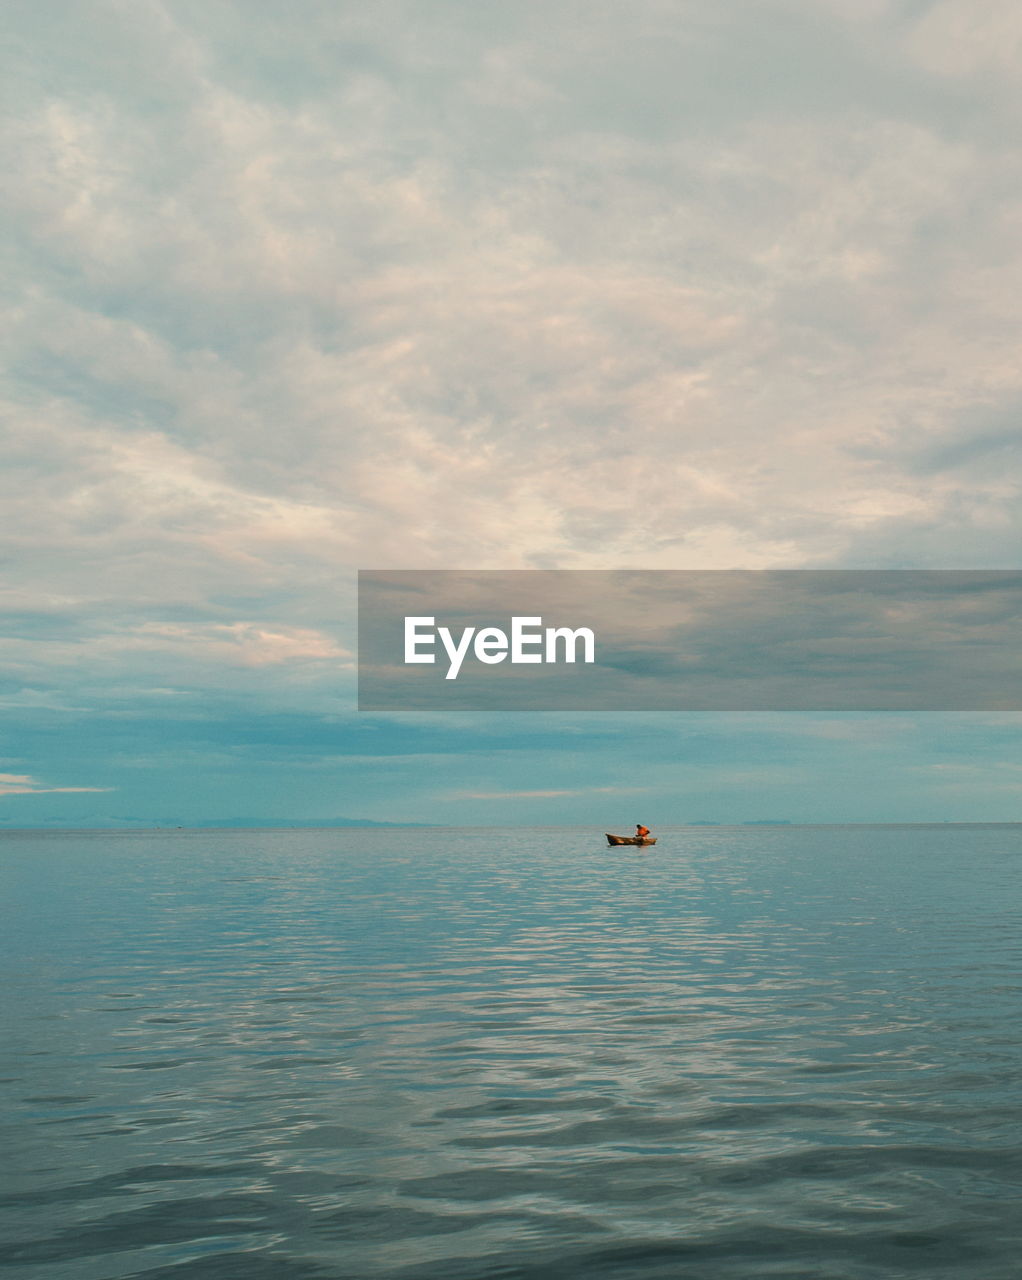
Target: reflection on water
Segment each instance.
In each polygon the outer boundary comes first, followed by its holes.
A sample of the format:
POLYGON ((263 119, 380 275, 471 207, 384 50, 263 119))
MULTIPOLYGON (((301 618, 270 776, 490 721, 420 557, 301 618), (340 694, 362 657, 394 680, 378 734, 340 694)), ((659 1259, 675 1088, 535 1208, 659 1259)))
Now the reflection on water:
POLYGON ((7 922, 0 948, 5 1033, 0 1065, 5 1118, 1 1258, 13 1280, 435 1278, 635 1277, 1015 1280, 1019 1272, 1017 1105, 1019 914, 1015 890, 1020 827, 677 829, 651 850, 601 848, 602 834, 571 829, 10 834, 0 837, 7 922))

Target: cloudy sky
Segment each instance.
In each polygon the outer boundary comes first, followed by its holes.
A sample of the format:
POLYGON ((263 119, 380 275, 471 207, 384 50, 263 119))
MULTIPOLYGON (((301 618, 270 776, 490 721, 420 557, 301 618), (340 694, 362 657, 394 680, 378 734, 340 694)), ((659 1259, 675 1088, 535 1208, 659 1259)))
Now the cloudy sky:
POLYGON ((1022 313, 1022 9, 1011 0, 699 0, 344 3, 188 0, 10 4, 4 143, 7 399, 2 469, 5 548, 0 823, 10 825, 354 817, 479 822, 1022 818, 1018 715, 365 716, 353 711, 354 573, 356 568, 1009 568, 1018 567, 1022 313))

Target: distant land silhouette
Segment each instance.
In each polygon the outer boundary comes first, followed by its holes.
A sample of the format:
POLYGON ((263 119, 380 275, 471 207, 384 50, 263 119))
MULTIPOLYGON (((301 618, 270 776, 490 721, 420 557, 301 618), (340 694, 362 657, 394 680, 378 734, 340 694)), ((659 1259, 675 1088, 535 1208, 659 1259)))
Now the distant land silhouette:
POLYGON ((161 819, 110 816, 91 822, 12 823, 0 825, 0 830, 169 830, 329 828, 402 828, 431 827, 439 824, 379 821, 359 818, 336 817, 316 819, 292 819, 245 817, 195 820, 182 823, 161 819))

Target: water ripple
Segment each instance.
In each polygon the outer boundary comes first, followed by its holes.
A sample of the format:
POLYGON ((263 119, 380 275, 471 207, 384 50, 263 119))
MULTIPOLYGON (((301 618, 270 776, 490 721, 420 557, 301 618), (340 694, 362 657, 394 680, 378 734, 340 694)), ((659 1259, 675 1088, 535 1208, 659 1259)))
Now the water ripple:
POLYGON ((19 906, 0 942, 5 1031, 0 1082, 6 1117, 0 1258, 13 1280, 376 1280, 586 1280, 692 1276, 694 1280, 1016 1280, 1022 1157, 1012 1137, 1018 1122, 1019 911, 1006 887, 1019 853, 1018 828, 668 830, 653 855, 623 857, 581 832, 412 831, 2 836, 3 867, 19 906))

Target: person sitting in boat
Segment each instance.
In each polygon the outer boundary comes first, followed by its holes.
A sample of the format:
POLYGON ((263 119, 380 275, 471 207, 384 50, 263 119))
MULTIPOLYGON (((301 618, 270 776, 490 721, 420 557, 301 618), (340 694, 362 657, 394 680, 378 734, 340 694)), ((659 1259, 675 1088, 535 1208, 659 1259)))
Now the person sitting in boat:
POLYGON ((636 839, 646 839, 650 834, 650 829, 642 824, 636 824, 636 839))

